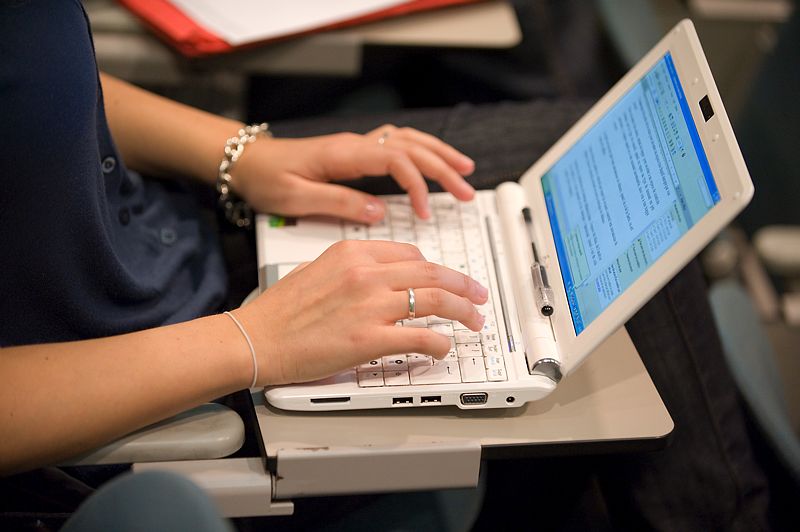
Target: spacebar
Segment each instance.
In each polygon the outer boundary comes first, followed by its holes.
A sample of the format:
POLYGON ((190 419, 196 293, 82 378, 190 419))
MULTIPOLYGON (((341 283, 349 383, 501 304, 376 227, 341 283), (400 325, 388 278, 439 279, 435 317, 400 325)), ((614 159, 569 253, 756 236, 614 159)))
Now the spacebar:
POLYGON ((411 384, 436 384, 441 383, 448 384, 461 382, 459 366, 457 361, 450 361, 446 362, 440 362, 431 366, 412 366, 409 371, 411 384))

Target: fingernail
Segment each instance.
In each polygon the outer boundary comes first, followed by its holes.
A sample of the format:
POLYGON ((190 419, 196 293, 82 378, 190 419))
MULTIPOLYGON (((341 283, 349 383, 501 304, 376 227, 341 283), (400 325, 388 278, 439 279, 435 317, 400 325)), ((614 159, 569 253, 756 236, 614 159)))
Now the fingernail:
POLYGON ((488 295, 488 289, 481 284, 476 282, 478 291, 478 295, 483 298, 487 297, 488 295))
POLYGON ((469 167, 474 168, 475 166, 475 161, 470 158, 466 156, 462 156, 461 159, 462 164, 469 167))
POLYGON ((375 201, 369 201, 365 207, 364 214, 366 219, 371 221, 376 220, 381 218, 383 213, 383 207, 379 202, 375 201))

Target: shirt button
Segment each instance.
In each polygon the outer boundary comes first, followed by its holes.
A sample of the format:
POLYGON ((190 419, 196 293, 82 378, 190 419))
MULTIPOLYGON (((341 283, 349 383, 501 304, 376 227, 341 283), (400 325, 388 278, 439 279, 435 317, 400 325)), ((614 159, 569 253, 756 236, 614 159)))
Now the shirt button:
POLYGON ((113 156, 109 156, 104 158, 101 164, 101 167, 104 174, 108 174, 114 171, 116 167, 116 160, 113 156))
POLYGON ((168 245, 172 245, 176 241, 177 237, 176 233, 173 229, 169 228, 162 228, 160 234, 161 240, 163 244, 168 245))
POLYGON ((124 208, 121 208, 118 214, 119 222, 124 226, 129 224, 130 220, 130 212, 128 208, 126 207, 122 207, 124 208))

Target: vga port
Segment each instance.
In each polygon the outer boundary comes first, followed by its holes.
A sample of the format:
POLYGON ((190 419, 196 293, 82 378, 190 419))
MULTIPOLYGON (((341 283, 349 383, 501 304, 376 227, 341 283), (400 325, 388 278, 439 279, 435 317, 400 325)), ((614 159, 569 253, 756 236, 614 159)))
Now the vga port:
POLYGON ((462 405, 475 405, 486 404, 488 400, 488 393, 482 392, 474 392, 470 393, 462 393, 460 396, 460 400, 462 405))

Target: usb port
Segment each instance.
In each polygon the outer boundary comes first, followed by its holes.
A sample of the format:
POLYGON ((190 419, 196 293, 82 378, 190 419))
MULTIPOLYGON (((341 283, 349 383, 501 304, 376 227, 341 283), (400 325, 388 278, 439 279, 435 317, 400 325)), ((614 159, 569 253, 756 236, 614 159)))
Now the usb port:
POLYGON ((422 397, 421 398, 421 403, 441 403, 441 396, 424 396, 422 397))
POLYGON ((393 405, 404 404, 412 404, 413 402, 413 398, 411 397, 396 397, 392 399, 392 401, 393 405))

